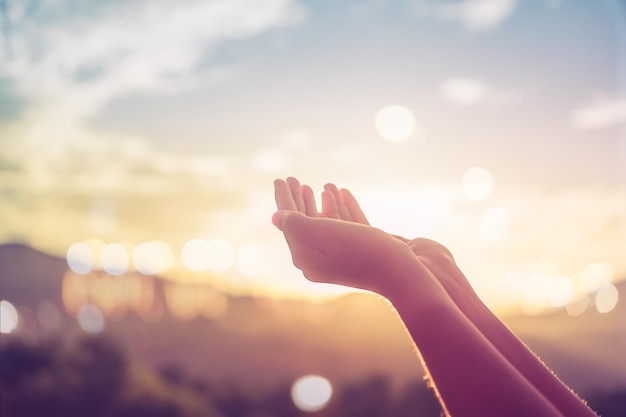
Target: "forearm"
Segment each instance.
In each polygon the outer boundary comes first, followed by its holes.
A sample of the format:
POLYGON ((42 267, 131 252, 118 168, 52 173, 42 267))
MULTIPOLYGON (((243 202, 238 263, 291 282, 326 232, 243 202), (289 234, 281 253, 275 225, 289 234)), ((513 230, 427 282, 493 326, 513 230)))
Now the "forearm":
POLYGON ((567 416, 586 417, 597 417, 597 415, 564 384, 505 326, 484 304, 473 291, 467 291, 461 286, 457 285, 447 290, 452 299, 461 311, 485 338, 493 345, 495 349, 533 385, 563 414, 567 416))
POLYGON ((464 314, 460 311, 434 276, 426 277, 418 265, 415 271, 414 285, 393 291, 388 296, 405 324, 419 352, 432 381, 444 406, 452 416, 545 416, 554 417, 563 415, 508 361, 493 346, 464 314))

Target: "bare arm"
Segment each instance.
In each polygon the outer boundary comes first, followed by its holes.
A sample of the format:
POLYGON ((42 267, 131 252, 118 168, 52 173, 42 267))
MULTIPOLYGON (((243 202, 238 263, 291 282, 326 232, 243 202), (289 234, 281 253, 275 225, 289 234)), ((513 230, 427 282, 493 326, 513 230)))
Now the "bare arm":
POLYGON ((333 207, 331 203, 335 195, 327 189, 322 198, 330 218, 319 217, 309 189, 300 186, 295 179, 275 181, 278 210, 272 221, 284 233, 296 266, 301 269, 306 277, 314 281, 331 282, 374 291, 388 298, 398 311, 417 347, 445 408, 455 416, 485 416, 496 415, 519 416, 563 416, 549 399, 513 366, 457 306, 428 264, 414 254, 407 242, 396 238, 366 224, 358 223, 358 213, 346 213, 347 207, 333 207), (350 217, 350 221, 341 220, 341 210, 350 217))
MULTIPOLYGON (((459 269, 449 251, 441 245, 428 239, 408 239, 396 237, 409 245, 414 253, 435 275, 457 307, 498 352, 566 416, 597 417, 595 413, 549 370, 484 304, 476 294, 463 274, 459 269)), ((333 198, 328 200, 330 211, 338 213, 349 212, 349 219, 367 224, 366 218, 352 194, 345 189, 339 190, 330 183, 326 188, 333 194, 333 198), (345 208, 340 211, 339 206, 345 208)))

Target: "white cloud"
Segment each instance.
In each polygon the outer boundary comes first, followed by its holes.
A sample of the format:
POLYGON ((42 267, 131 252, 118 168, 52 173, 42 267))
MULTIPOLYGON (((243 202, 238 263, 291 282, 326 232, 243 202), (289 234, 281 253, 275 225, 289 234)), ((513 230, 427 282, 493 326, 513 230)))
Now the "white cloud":
POLYGON ((452 78, 444 81, 440 87, 440 93, 443 98, 450 103, 457 106, 467 106, 475 104, 485 99, 488 89, 484 83, 478 80, 467 78, 452 78))
POLYGON ((582 106, 575 110, 570 115, 570 123, 575 129, 586 130, 593 130, 605 128, 617 125, 626 122, 626 98, 597 97, 586 105, 582 106))
POLYGON ((189 157, 158 151, 144 138, 123 134, 111 134, 95 131, 85 122, 112 100, 134 91, 145 91, 161 94, 174 94, 225 81, 233 76, 233 69, 211 64, 207 57, 213 47, 224 40, 253 37, 270 29, 292 24, 303 18, 304 9, 293 0, 226 0, 173 2, 162 0, 132 0, 121 2, 84 3, 79 0, 60 0, 52 1, 25 0, 5 3, 6 10, 0 14, 0 76, 8 78, 29 104, 19 119, 3 126, 0 143, 2 155, 24 167, 34 184, 47 188, 68 183, 67 178, 79 178, 81 183, 107 188, 124 187, 132 184, 127 173, 141 169, 165 173, 164 167, 199 176, 216 175, 225 171, 219 164, 198 163, 197 157, 190 162, 189 157), (159 161, 170 160, 169 166, 159 161))
POLYGON ((464 24, 465 27, 471 30, 486 30, 496 27, 509 17, 513 12, 518 0, 466 0, 449 4, 437 4, 436 2, 427 0, 421 0, 414 3, 414 9, 417 14, 421 16, 429 16, 447 20, 458 21, 464 24))
POLYGON ((63 102, 82 114, 91 114, 113 97, 134 90, 167 90, 178 84, 186 85, 192 79, 213 81, 224 76, 209 69, 207 76, 197 75, 198 67, 208 50, 221 40, 254 36, 270 28, 291 24, 302 17, 302 10, 292 0, 267 0, 251 2, 243 0, 230 0, 173 2, 140 0, 127 2, 105 3, 90 15, 72 15, 72 1, 58 1, 53 10, 34 0, 26 13, 19 11, 21 2, 9 2, 6 20, 7 27, 0 50, 0 59, 3 63, 0 73, 14 80, 22 93, 35 97, 64 97, 63 102), (44 18, 52 12, 65 18, 44 18))

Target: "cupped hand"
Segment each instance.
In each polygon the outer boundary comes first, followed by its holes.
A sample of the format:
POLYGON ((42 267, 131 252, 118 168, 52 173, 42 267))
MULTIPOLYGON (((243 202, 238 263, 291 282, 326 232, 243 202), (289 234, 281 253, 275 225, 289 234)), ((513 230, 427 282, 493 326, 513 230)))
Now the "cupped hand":
POLYGON ((351 211, 345 204, 337 201, 337 195, 331 190, 326 189, 322 195, 322 212, 318 212, 312 190, 307 186, 301 186, 295 178, 289 178, 285 181, 275 180, 275 194, 278 210, 272 218, 273 224, 284 233, 291 252, 293 262, 296 267, 302 270, 306 278, 312 281, 334 283, 376 292, 384 296, 400 289, 404 284, 402 280, 411 275, 410 271, 422 268, 405 242, 369 225, 365 219, 358 216, 353 217, 351 211))
MULTIPOLYGON (((451 253, 446 247, 435 241, 424 238, 409 239, 396 235, 391 235, 406 244, 421 263, 433 273, 451 296, 459 301, 466 298, 467 293, 474 294, 472 287, 458 267, 451 253)), ((317 215, 366 225, 370 224, 352 193, 345 188, 339 189, 334 184, 330 183, 325 185, 322 197, 322 212, 317 215)), ((312 198, 313 194, 309 187, 302 186, 302 194, 307 198, 312 198)), ((299 185, 295 179, 287 179, 291 184, 291 189, 295 191, 299 185)))

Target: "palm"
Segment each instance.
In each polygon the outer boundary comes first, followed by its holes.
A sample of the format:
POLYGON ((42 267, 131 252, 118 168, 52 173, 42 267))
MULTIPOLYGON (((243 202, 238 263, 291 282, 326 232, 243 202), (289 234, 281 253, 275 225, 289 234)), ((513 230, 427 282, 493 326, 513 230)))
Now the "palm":
MULTIPOLYGON (((352 193, 346 189, 339 189, 333 184, 327 183, 322 194, 322 211, 318 213, 312 189, 306 185, 302 185, 294 178, 289 178, 285 181, 279 180, 275 182, 276 201, 279 210, 285 210, 296 211, 310 217, 319 217, 339 220, 369 226, 369 222, 352 193)), ((389 235, 407 245, 418 259, 422 263, 438 277, 446 290, 455 298, 459 291, 466 292, 473 292, 470 284, 457 267, 449 250, 439 243, 426 238, 407 239, 401 236, 389 235)))
POLYGON ((351 214, 346 211, 340 212, 332 191, 326 190, 323 194, 323 212, 317 212, 312 191, 308 186, 301 186, 294 178, 289 178, 286 182, 281 180, 275 182, 278 211, 272 219, 275 225, 284 232, 295 266, 302 270, 305 276, 312 281, 330 282, 373 291, 385 295, 394 284, 388 281, 381 282, 380 277, 387 276, 394 271, 404 270, 415 260, 407 245, 390 235, 363 222, 342 218, 351 214))

